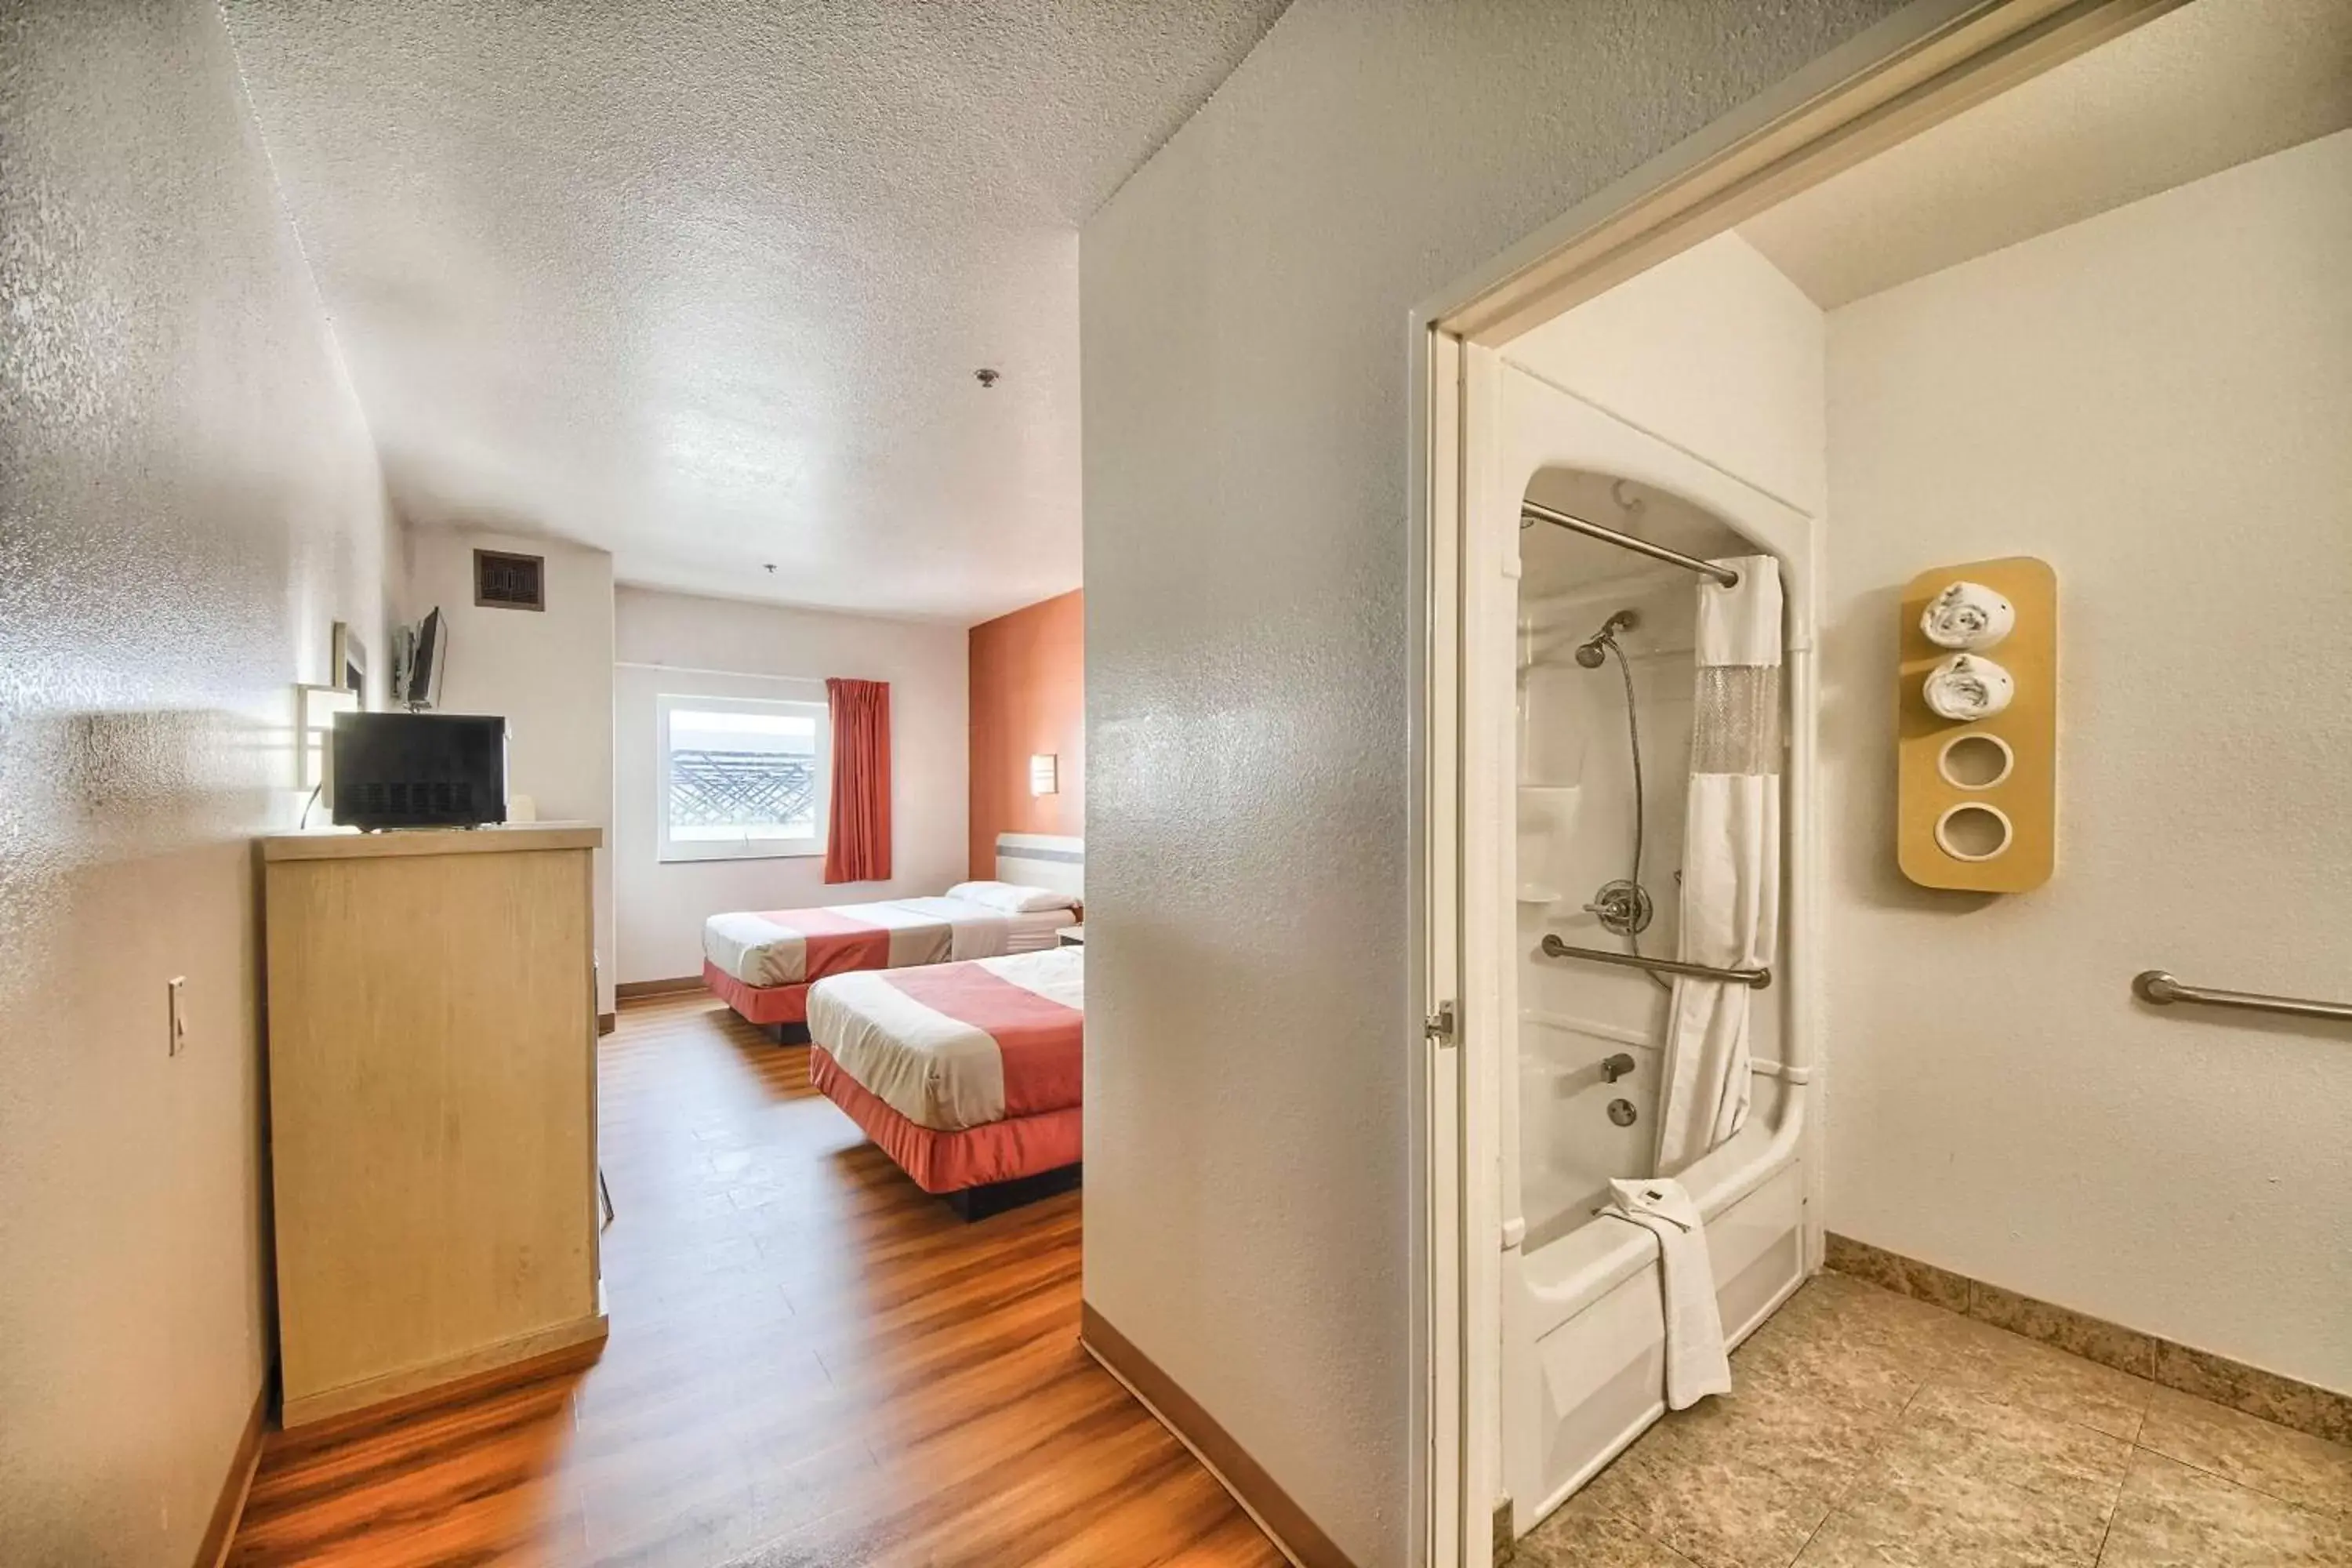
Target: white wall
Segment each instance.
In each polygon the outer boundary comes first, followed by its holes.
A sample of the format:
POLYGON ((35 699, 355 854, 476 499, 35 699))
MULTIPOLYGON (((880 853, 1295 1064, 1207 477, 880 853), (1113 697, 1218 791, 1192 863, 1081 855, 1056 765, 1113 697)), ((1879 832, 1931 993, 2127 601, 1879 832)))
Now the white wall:
POLYGON ((615 944, 613 864, 614 606, 611 556, 601 551, 557 541, 439 528, 418 528, 410 536, 413 563, 404 614, 412 621, 437 605, 448 633, 439 711, 505 715, 509 724, 509 792, 531 796, 539 819, 589 821, 605 829, 605 847, 594 856, 599 1010, 613 1010, 615 944), (472 552, 478 548, 541 555, 545 560, 543 612, 476 606, 472 552))
POLYGON ((1379 1568, 1408 1560, 1410 1079, 1420 1048, 1408 1025, 1409 763, 1408 312, 1420 300, 1887 12, 1877 0, 1803 0, 1762 13, 1726 0, 1681 6, 1298 0, 1209 103, 1087 225, 1081 238, 1089 794, 1087 1298, 1091 1305, 1200 1403, 1359 1564, 1379 1568))
POLYGON ((2068 1306, 2339 1390, 2352 1386, 2352 1056, 2341 1030, 2134 1005, 2126 983, 2154 965, 2205 984, 2342 997, 2352 986, 2352 132, 2258 161, 1860 301, 1829 316, 1833 605, 1825 647, 1832 789, 1830 1225, 1836 1230, 2068 1306), (2003 899, 1929 894, 1901 880, 1891 858, 1895 593, 1918 570, 2003 553, 2040 553, 2055 565, 2062 588, 2061 810, 2057 875, 2038 892, 2003 899))
POLYGON ((0 1563, 187 1568, 271 1362, 257 980, 261 949, 253 836, 297 825, 303 803, 293 742, 295 683, 329 680, 331 625, 340 617, 383 650, 387 521, 375 452, 247 112, 218 11, 204 0, 154 0, 140 5, 10 5, 0 89, 0 1563), (184 975, 189 1035, 181 1055, 167 1054, 165 984, 184 975))
POLYGON ((1798 288, 1735 232, 1702 243, 1515 340, 1501 352, 1505 360, 1815 517, 1822 515, 1827 498, 1825 337, 1822 313, 1798 288))
POLYGON ((939 892, 965 879, 969 748, 966 632, 957 626, 843 616, 625 587, 617 594, 616 819, 614 838, 620 981, 637 982, 698 975, 701 970, 700 927, 709 915, 735 910, 790 908, 939 892), (656 699, 666 692, 823 701, 828 676, 887 680, 892 689, 894 878, 888 882, 826 886, 821 857, 662 864, 658 858, 656 699))

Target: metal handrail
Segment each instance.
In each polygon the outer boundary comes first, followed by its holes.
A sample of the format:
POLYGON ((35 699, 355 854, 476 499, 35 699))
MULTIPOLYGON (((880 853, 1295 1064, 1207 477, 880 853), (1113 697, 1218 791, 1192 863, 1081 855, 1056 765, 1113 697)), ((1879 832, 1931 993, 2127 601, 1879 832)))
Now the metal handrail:
POLYGON ((2132 992, 2141 1000, 2159 1007, 2183 1003, 2295 1016, 2352 1022, 2352 1004, 2338 1003, 2192 986, 2180 982, 2167 971, 2148 970, 2135 976, 2131 984, 2132 992))
POLYGON ((1720 981, 1762 990, 1772 983, 1769 968, 1726 968, 1567 944, 1555 934, 1546 934, 1539 946, 1545 957, 1573 958, 1670 974, 1720 981))

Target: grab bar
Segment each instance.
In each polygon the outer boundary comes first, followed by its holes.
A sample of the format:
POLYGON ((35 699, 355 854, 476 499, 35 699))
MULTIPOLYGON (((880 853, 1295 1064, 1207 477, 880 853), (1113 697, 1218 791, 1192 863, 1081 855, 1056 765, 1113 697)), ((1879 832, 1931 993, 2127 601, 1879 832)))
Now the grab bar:
POLYGON ((2142 1001, 2159 1006, 2183 1003, 2339 1021, 2352 1021, 2352 1005, 2192 986, 2179 982, 2167 971, 2150 970, 2136 975, 2131 984, 2132 992, 2142 1001))
POLYGON ((1768 987, 1772 981, 1769 968, 1725 968, 1567 944, 1555 934, 1547 934, 1539 946, 1543 955, 1555 958, 1573 958, 1659 973, 1727 982, 1758 989, 1768 987))

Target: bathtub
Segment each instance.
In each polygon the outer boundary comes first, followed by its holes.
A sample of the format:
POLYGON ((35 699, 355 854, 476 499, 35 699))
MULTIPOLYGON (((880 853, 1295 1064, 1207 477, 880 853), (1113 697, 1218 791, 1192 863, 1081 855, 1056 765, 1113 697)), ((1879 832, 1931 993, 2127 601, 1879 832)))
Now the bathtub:
MULTIPOLYGON (((1646 1016, 1637 1005, 1642 983, 1617 973, 1525 964, 1507 994, 1517 1021, 1517 1055, 1506 1112, 1507 1178, 1501 1272, 1500 1467, 1516 1533, 1529 1531, 1664 1413, 1662 1292, 1654 1237, 1627 1222, 1592 1216, 1611 1176, 1646 1174, 1657 1099, 1664 1006, 1646 1016), (1633 1103, 1639 1120, 1622 1129, 1605 1112, 1617 1098, 1633 1103), (1611 1055, 1632 1057, 1633 1071, 1612 1081, 1601 1065, 1611 1055)), ((1741 1341, 1797 1289, 1818 1258, 1818 1218, 1809 1214, 1813 1142, 1808 1125, 1816 1047, 1813 784, 1815 673, 1810 642, 1794 642, 1786 655, 1791 742, 1784 813, 1786 887, 1776 978, 1754 1020, 1751 1114, 1740 1132, 1680 1173, 1705 1216, 1720 1314, 1729 1342, 1741 1341)), ((1609 939, 1579 929, 1574 912, 1521 903, 1516 938, 1525 953, 1551 928, 1584 942, 1609 939)))
MULTIPOLYGON (((1548 537, 1522 547, 1513 647, 1516 696, 1496 805, 1517 816, 1497 891, 1517 907, 1496 914, 1517 954, 1503 961, 1494 1003, 1513 1029, 1496 1076, 1501 1266, 1492 1301, 1501 1337, 1486 1472, 1509 1500, 1514 1533, 1528 1532, 1664 1414, 1664 1310, 1655 1237, 1626 1221, 1592 1216, 1610 1179, 1652 1173, 1666 1004, 1630 971, 1538 959, 1542 934, 1557 931, 1571 946, 1620 946, 1586 903, 1601 877, 1626 877, 1635 797, 1622 757, 1633 743, 1625 692, 1572 657, 1580 638, 1622 605, 1638 615, 1614 661, 1641 717, 1649 885, 1657 907, 1643 951, 1675 952, 1675 886, 1689 767, 1692 588, 1676 568, 1587 567, 1548 537), (1550 793, 1574 787, 1573 813, 1553 805, 1550 793)), ((1506 380, 1516 404, 1500 484, 1575 515, 1607 515, 1622 479, 1636 486, 1641 524, 1701 557, 1762 551, 1780 561, 1785 607, 1782 898, 1772 980, 1750 1019, 1751 1109, 1741 1131, 1676 1174, 1702 1212, 1725 1336, 1738 1343, 1799 1289, 1819 1257, 1817 1064, 1822 1061, 1819 1018, 1816 583, 1822 544, 1819 521, 1575 400, 1506 380)))
MULTIPOLYGON (((1505 1254, 1505 1476, 1518 1533, 1533 1528, 1664 1413, 1663 1319, 1656 1243, 1648 1231, 1617 1219, 1593 1218, 1531 1249, 1507 1230, 1505 1254)), ((1751 1120, 1731 1141, 1696 1162, 1680 1178, 1706 1215, 1709 1253, 1726 1335, 1736 1344, 1801 1285, 1806 1274, 1804 1168, 1801 1152, 1805 1086, 1787 1079, 1788 1069, 1769 1066, 1757 1072, 1751 1120)))

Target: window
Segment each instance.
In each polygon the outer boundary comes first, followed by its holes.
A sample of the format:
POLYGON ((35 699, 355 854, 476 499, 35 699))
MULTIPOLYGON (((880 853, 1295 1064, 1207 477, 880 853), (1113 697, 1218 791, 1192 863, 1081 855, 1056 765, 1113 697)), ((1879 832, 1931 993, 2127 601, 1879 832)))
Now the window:
POLYGON ((658 700, 661 820, 660 858, 666 861, 820 855, 824 851, 830 753, 827 709, 820 703, 663 695, 658 700))

